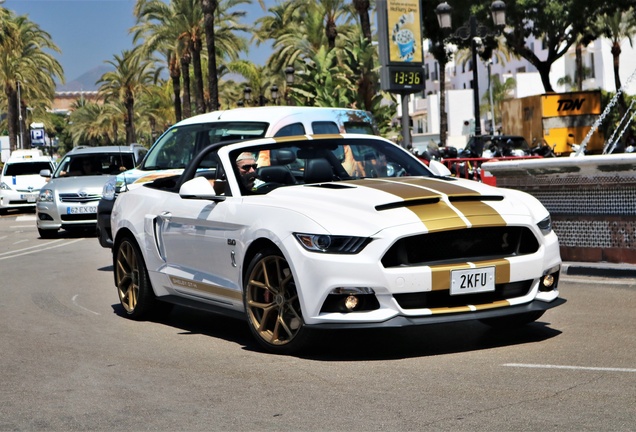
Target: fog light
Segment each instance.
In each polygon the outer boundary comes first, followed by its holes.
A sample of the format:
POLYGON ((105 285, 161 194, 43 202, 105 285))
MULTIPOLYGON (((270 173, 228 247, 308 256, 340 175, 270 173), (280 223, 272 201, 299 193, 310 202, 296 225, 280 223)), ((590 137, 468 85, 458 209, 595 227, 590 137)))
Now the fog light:
POLYGON ((347 310, 351 311, 355 309, 358 304, 358 300, 357 296, 349 295, 345 300, 344 304, 347 310))
POLYGON ((554 276, 550 274, 543 277, 543 285, 547 288, 551 288, 554 283, 554 276))

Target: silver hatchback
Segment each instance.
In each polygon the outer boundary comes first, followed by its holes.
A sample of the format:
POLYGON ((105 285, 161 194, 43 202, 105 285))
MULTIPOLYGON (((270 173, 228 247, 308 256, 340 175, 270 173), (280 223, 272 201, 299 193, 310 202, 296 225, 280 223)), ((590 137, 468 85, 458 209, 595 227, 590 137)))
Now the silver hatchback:
POLYGON ((48 170, 41 171, 40 175, 51 178, 40 190, 36 205, 36 222, 39 233, 42 238, 51 238, 56 236, 59 229, 64 229, 68 231, 78 230, 95 229, 96 221, 97 205, 101 197, 103 185, 112 177, 126 170, 134 168, 141 160, 147 151, 143 146, 137 145, 129 146, 85 147, 77 147, 65 155, 53 173, 48 170))

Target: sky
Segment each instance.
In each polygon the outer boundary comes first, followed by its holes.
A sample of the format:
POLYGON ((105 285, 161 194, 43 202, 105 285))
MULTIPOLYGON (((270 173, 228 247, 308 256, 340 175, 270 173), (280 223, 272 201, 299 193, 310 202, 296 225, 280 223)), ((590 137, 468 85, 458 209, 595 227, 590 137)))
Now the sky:
MULTIPOLYGON (((62 65, 67 83, 96 67, 103 65, 115 55, 133 47, 132 38, 128 31, 135 23, 133 10, 136 0, 5 0, 3 7, 11 10, 18 15, 28 15, 29 19, 39 25, 41 29, 50 34, 53 41, 61 50, 62 54, 52 53, 62 65)), ((253 0, 253 4, 239 6, 247 12, 245 24, 251 23, 259 17, 265 15, 257 1, 253 0)), ((252 48, 248 58, 256 64, 264 64, 269 54, 268 49, 261 49, 252 48)), ((276 0, 265 0, 266 5, 273 5, 276 0)), ((246 34, 249 39, 252 35, 246 34)))

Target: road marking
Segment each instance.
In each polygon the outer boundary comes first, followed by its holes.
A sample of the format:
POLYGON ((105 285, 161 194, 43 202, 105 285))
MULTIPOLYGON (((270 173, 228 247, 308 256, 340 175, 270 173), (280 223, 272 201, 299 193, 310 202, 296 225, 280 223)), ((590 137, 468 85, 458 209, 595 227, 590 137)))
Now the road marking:
POLYGON ((511 363, 507 363, 502 366, 512 367, 531 368, 556 369, 581 370, 590 371, 613 372, 621 372, 636 373, 636 368, 619 368, 597 367, 584 367, 580 366, 558 365, 536 364, 527 364, 511 363))
POLYGON ((10 226, 11 229, 26 228, 36 228, 36 226, 34 225, 28 225, 24 226, 24 225, 17 226, 13 225, 15 226, 10 226))
POLYGON ((31 215, 27 216, 26 215, 24 216, 17 216, 15 220, 17 221, 15 222, 33 221, 37 220, 36 219, 35 215, 31 215))
POLYGON ((84 307, 77 303, 78 294, 77 294, 72 297, 72 301, 74 305, 86 311, 87 311, 96 315, 100 315, 99 313, 91 310, 85 307, 84 307))
MULTIPOLYGON (((2 253, 0 255, 10 255, 8 256, 0 257, 0 260, 4 260, 18 257, 31 254, 56 248, 70 245, 77 242, 84 240, 85 239, 79 239, 71 241, 60 244, 53 245, 49 247, 34 246, 15 251, 11 251, 2 253), (29 250, 29 249, 39 248, 34 250, 29 250), (15 253, 23 251, 25 252, 19 253, 15 253)), ((56 240, 54 241, 47 244, 50 244, 60 241, 62 240, 56 240)))

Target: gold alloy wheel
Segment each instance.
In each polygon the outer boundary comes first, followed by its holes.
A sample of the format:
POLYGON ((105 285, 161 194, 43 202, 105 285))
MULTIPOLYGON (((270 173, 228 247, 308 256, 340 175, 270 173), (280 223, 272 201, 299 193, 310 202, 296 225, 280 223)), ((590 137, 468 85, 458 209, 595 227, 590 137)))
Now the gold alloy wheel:
POLYGON ((122 305, 129 314, 135 311, 139 296, 139 278, 140 270, 137 253, 133 245, 128 240, 124 240, 119 246, 116 261, 116 282, 119 298, 122 305))
POLYGON ((280 255, 266 255, 261 258, 252 269, 247 280, 246 293, 246 302, 249 322, 255 333, 267 344, 277 346, 289 344, 301 331, 303 324, 299 301, 293 277, 287 261, 280 255))

